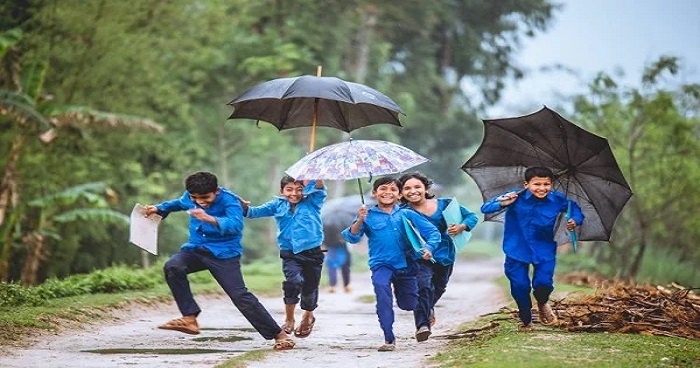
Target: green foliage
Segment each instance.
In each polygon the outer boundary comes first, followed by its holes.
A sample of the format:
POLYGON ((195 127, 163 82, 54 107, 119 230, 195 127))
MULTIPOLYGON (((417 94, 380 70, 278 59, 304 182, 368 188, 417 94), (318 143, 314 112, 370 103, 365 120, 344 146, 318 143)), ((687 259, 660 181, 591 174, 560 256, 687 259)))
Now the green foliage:
POLYGON ((122 266, 117 266, 93 272, 89 274, 75 275, 62 279, 49 279, 40 285, 32 287, 23 287, 14 283, 0 283, 0 307, 35 306, 43 305, 50 299, 62 298, 87 294, 108 293, 116 293, 131 290, 144 290, 152 287, 163 281, 157 280, 152 270, 138 270, 122 266))

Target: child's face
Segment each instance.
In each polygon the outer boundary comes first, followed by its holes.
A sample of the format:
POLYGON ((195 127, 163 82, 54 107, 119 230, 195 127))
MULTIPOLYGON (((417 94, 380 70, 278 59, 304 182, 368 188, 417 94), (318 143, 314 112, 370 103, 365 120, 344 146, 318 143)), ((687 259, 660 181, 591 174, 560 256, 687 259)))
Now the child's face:
POLYGON ((378 203, 381 205, 393 205, 398 201, 400 193, 399 189, 395 182, 379 185, 377 189, 372 191, 372 196, 376 198, 378 203))
POLYGON ((525 182, 524 187, 533 195, 537 198, 541 199, 546 197, 548 193, 552 190, 552 182, 551 178, 545 177, 533 177, 529 182, 525 182))
POLYGON ((401 194, 408 202, 413 203, 419 203, 425 198, 426 188, 424 184, 421 180, 415 178, 411 178, 405 182, 401 192, 401 194))
POLYGON ((204 194, 190 193, 190 199, 198 205, 203 208, 207 208, 215 201, 216 197, 219 192, 219 190, 204 194))
POLYGON ((282 188, 281 193, 290 203, 295 204, 300 202, 302 198, 303 186, 299 183, 288 183, 282 188))

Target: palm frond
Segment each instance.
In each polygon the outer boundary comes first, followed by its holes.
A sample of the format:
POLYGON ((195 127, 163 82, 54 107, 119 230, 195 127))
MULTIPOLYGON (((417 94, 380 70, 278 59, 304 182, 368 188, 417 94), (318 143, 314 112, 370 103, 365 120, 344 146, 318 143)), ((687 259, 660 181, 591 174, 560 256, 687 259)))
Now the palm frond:
POLYGON ((124 127, 122 128, 148 131, 158 133, 164 132, 164 127, 150 119, 124 114, 119 114, 104 112, 81 106, 63 106, 55 108, 48 112, 51 122, 58 127, 64 127, 68 126, 77 127, 88 127, 101 126, 113 128, 124 127))
POLYGON ((7 116, 18 123, 20 125, 25 125, 28 123, 33 123, 39 125, 45 130, 50 129, 51 127, 51 122, 37 109, 34 101, 29 95, 22 93, 0 88, 0 116, 7 116))
POLYGON ((95 182, 93 183, 86 183, 69 188, 63 191, 30 201, 28 204, 34 207, 47 207, 63 205, 71 205, 83 200, 97 207, 107 207, 108 205, 107 201, 104 197, 103 194, 107 192, 109 188, 105 183, 99 182, 95 182))
POLYGON ((80 208, 67 211, 53 218, 57 222, 71 222, 75 221, 92 222, 99 222, 121 224, 129 224, 130 220, 130 217, 121 213, 110 209, 96 208, 80 208))

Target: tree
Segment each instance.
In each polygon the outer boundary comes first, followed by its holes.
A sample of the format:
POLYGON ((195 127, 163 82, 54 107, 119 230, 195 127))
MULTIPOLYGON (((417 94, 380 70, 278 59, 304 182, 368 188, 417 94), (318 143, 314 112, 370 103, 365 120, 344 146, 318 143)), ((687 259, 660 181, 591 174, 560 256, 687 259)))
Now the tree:
POLYGON ((688 261, 697 264, 700 258, 695 239, 700 237, 699 225, 695 210, 700 203, 700 196, 688 194, 700 192, 700 161, 691 158, 700 157, 700 84, 684 84, 672 90, 665 86, 663 77, 676 75, 679 71, 678 60, 674 57, 663 57, 647 67, 642 79, 642 88, 622 88, 613 78, 601 73, 590 86, 590 94, 580 96, 576 99, 577 121, 584 127, 608 138, 621 167, 635 194, 630 201, 617 222, 610 245, 593 248, 599 261, 611 264, 614 269, 620 270, 621 276, 636 277, 639 273, 645 256, 651 248, 674 254, 680 263, 688 261))

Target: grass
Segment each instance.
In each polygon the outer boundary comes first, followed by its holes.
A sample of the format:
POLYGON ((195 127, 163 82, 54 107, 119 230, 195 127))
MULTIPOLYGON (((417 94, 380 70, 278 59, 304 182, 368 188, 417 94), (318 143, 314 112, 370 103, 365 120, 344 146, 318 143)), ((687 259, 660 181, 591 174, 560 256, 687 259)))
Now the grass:
MULTIPOLYGON (((432 360, 441 367, 469 367, 492 368, 509 367, 530 368, 562 367, 573 368, 581 367, 612 368, 682 367, 698 366, 700 362, 700 342, 686 339, 632 334, 592 333, 570 333, 559 329, 535 325, 535 332, 527 333, 516 332, 516 321, 499 321, 499 326, 474 339, 462 339, 454 340, 432 360)), ((487 324, 490 320, 482 319, 476 322, 465 325, 465 329, 487 324)))
MULTIPOLYGON (((155 287, 144 291, 134 291, 109 294, 89 294, 71 297, 52 299, 40 306, 27 306, 13 307, 11 311, 0 313, 0 345, 5 345, 9 342, 21 343, 22 337, 51 330, 67 322, 74 323, 86 323, 106 318, 110 315, 104 311, 125 308, 136 303, 147 305, 171 301, 172 297, 169 289, 164 281, 155 287)), ((242 266, 243 274, 247 287, 258 296, 266 296, 277 295, 281 294, 281 282, 283 278, 279 261, 273 262, 260 262, 242 266)), ((197 295, 222 293, 221 288, 208 272, 200 272, 190 275, 190 281, 193 292, 197 295)))

